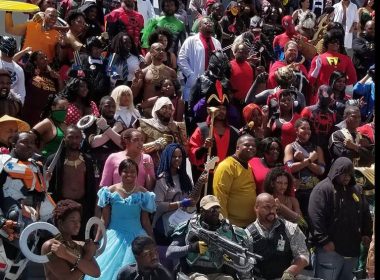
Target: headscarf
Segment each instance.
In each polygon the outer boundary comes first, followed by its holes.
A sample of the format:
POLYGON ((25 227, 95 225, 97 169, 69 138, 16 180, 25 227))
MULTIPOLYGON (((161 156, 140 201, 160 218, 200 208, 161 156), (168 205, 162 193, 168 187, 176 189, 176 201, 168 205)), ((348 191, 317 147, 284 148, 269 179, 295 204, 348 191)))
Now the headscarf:
POLYGON ((154 119, 158 119, 158 117, 156 113, 158 111, 164 106, 167 105, 171 105, 174 113, 174 107, 171 101, 168 97, 159 97, 156 101, 152 109, 152 116, 154 119))

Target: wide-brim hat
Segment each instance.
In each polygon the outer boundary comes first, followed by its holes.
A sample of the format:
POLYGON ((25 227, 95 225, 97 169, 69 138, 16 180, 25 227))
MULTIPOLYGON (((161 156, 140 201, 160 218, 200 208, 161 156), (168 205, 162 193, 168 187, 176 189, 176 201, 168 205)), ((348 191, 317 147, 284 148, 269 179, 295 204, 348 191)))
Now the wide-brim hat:
POLYGON ((30 125, 26 122, 22 120, 18 119, 8 115, 5 115, 0 118, 0 124, 9 121, 13 121, 17 123, 18 128, 18 132, 30 131, 30 125))

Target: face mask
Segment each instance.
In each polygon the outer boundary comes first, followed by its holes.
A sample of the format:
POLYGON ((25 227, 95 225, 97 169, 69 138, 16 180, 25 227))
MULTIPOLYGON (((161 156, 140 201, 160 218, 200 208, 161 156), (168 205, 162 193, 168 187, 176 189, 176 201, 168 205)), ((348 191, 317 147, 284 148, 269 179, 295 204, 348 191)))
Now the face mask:
POLYGON ((51 112, 51 117, 54 121, 62 123, 65 119, 67 114, 67 110, 56 110, 51 112))
POLYGON ((320 100, 320 106, 325 108, 326 106, 327 108, 330 103, 330 98, 328 97, 321 97, 320 100))

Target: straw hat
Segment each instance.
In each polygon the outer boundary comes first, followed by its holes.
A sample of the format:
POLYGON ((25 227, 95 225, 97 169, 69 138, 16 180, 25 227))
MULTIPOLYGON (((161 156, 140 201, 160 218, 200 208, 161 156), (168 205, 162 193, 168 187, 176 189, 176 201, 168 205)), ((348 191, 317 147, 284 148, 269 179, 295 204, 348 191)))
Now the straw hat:
POLYGON ((17 124, 18 128, 18 132, 29 131, 30 129, 30 125, 26 122, 8 115, 5 115, 0 118, 0 127, 2 122, 3 123, 9 121, 15 121, 17 124))

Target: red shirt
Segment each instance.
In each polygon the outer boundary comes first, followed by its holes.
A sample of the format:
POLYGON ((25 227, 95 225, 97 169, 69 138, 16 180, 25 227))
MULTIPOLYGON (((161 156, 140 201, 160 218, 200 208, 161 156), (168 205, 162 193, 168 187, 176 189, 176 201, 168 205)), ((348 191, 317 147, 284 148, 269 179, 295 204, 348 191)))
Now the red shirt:
POLYGON ((254 79, 253 69, 247 61, 245 61, 241 63, 237 62, 236 59, 235 59, 230 62, 231 68, 231 76, 230 81, 232 88, 234 91, 234 97, 240 101, 244 101, 247 94, 250 88, 253 83, 254 79))
MULTIPOLYGON (((277 69, 287 65, 288 64, 284 61, 275 61, 274 64, 272 64, 269 70, 269 75, 267 83, 267 89, 272 89, 276 87, 278 85, 275 79, 275 72, 277 69)), ((304 75, 306 78, 308 75, 306 67, 302 64, 299 67, 300 70, 304 75)))

